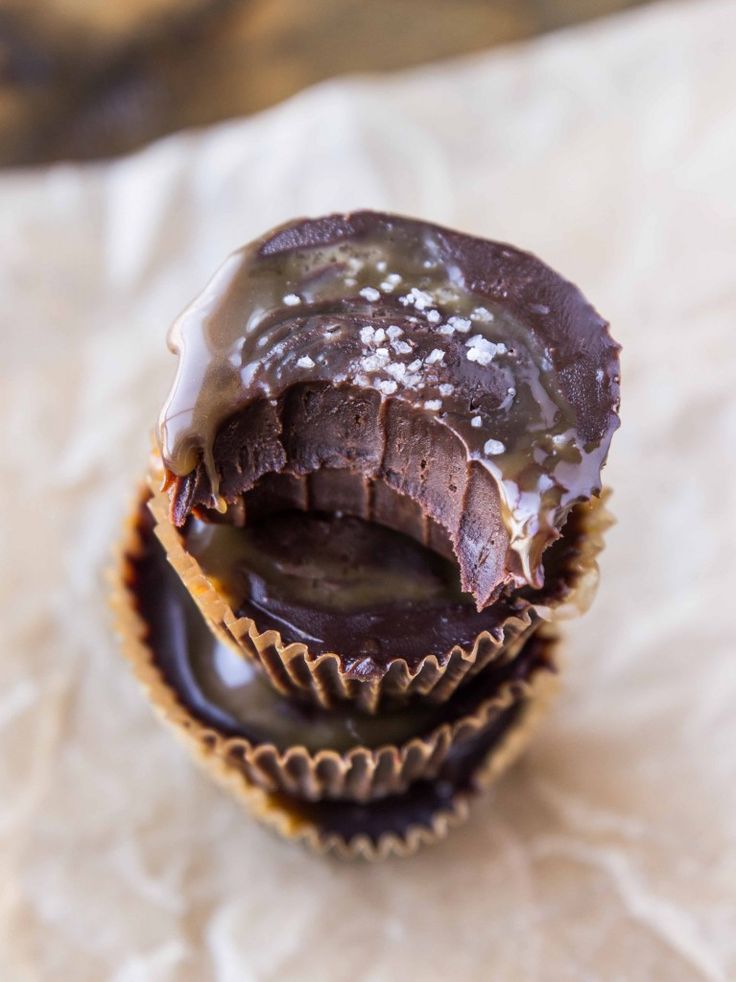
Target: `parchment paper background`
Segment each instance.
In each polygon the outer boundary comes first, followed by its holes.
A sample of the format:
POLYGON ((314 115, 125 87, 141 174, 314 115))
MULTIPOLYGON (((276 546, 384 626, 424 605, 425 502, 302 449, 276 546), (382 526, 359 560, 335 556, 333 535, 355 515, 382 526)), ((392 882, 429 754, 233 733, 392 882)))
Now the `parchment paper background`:
POLYGON ((90 167, 69 166, 0 176, 1 487, 2 500, 0 711, 0 962, 2 979, 134 980, 428 980, 731 979, 736 977, 736 694, 734 534, 736 530, 736 3, 725 1, 667 5, 512 49, 386 79, 331 81, 257 118, 166 140, 129 160, 90 167), (164 329, 230 249, 289 216, 358 206, 393 208, 529 247, 582 285, 625 345, 623 419, 607 473, 619 521, 604 557, 602 587, 593 613, 569 629, 567 691, 530 753, 452 839, 410 861, 352 867, 314 858, 253 825, 198 771, 144 703, 110 635, 103 572, 175 362, 164 346, 164 329))

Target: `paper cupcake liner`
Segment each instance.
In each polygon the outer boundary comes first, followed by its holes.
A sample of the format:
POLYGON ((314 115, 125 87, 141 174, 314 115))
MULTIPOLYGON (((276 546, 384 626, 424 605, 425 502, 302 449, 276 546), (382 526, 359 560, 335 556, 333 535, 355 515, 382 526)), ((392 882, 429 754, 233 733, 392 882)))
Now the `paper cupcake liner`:
MULTIPOLYGON (((496 745, 486 753, 463 788, 451 792, 447 800, 440 804, 420 821, 409 822, 402 831, 377 829, 372 833, 338 833, 325 826, 319 815, 319 806, 272 794, 252 784, 242 772, 221 758, 210 757, 205 749, 192 748, 207 772, 241 802, 251 815, 286 839, 305 845, 320 855, 331 855, 341 859, 360 859, 374 861, 395 857, 407 858, 423 847, 440 841, 467 819, 473 800, 492 786, 523 752, 549 708, 557 689, 555 677, 541 675, 524 702, 516 719, 496 745)), ((363 812, 382 805, 380 801, 372 804, 354 806, 363 812)), ((394 799, 395 807, 401 809, 401 799, 412 794, 410 790, 394 799)))
MULTIPOLYGON (((312 802, 291 793, 269 790, 257 783, 238 758, 229 753, 220 733, 210 727, 203 726, 179 704, 174 692, 162 683, 160 672, 152 660, 146 622, 136 610, 131 589, 134 577, 133 563, 141 544, 140 508, 129 517, 113 579, 113 603, 124 652, 160 717, 177 735, 208 774, 235 795, 251 815, 286 838, 300 842, 319 853, 348 858, 380 859, 390 856, 408 856, 421 847, 445 837, 450 829, 466 819, 471 799, 500 776, 524 748, 558 687, 557 677, 549 671, 537 670, 528 682, 504 698, 504 711, 516 713, 498 740, 481 756, 462 785, 452 789, 418 821, 407 821, 399 832, 394 828, 382 830, 379 815, 370 832, 336 832, 324 818, 324 809, 357 809, 364 825, 366 815, 390 802, 394 816, 409 808, 417 787, 433 787, 429 772, 413 781, 403 792, 365 804, 312 802)), ((482 737, 494 723, 480 705, 456 730, 455 748, 459 746, 462 731, 467 739, 482 737), (463 730, 467 720, 473 732, 463 730)), ((441 763, 433 772, 434 779, 448 785, 441 763)), ((555 645, 548 629, 544 629, 550 646, 555 645)))
POLYGON ((180 532, 168 521, 168 500, 162 492, 154 492, 149 505, 156 521, 155 531, 177 573, 214 632, 225 643, 259 665, 277 691, 287 696, 309 700, 327 710, 350 702, 366 713, 375 713, 387 705, 398 705, 417 698, 442 703, 464 682, 495 660, 513 658, 531 632, 542 622, 583 612, 592 603, 598 578, 597 557, 603 547, 603 537, 612 520, 604 505, 609 493, 575 507, 575 519, 580 526, 576 544, 567 561, 564 572, 550 587, 532 594, 527 590, 520 607, 500 622, 493 632, 481 631, 470 646, 455 645, 442 658, 430 653, 414 667, 398 655, 383 666, 372 665, 366 673, 362 663, 346 669, 338 652, 312 654, 304 643, 284 644, 278 630, 259 631, 253 619, 237 616, 217 587, 203 571, 195 558, 186 551, 180 532))
MULTIPOLYGON (((357 745, 343 752, 328 748, 311 751, 299 743, 282 750, 270 741, 255 741, 221 732, 204 722, 187 709, 178 692, 157 663, 156 653, 149 640, 149 625, 139 608, 134 565, 143 551, 145 530, 141 526, 141 509, 139 503, 127 529, 114 592, 118 631, 126 654, 154 706, 171 726, 245 774, 248 781, 272 792, 279 792, 307 800, 340 799, 362 802, 402 793, 415 781, 436 777, 451 752, 469 741, 518 701, 526 698, 539 675, 554 670, 553 640, 532 638, 528 662, 504 678, 496 674, 476 683, 482 689, 475 695, 469 690, 457 706, 447 705, 447 719, 428 724, 419 720, 416 727, 427 730, 395 744, 387 743, 374 747, 357 745)), ((159 579, 162 591, 166 583, 159 579)))

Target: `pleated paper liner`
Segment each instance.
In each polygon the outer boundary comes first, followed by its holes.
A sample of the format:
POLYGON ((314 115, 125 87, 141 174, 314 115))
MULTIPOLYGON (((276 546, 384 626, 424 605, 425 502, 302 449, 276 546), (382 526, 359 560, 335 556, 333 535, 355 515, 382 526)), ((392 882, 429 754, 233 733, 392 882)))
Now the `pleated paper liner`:
POLYGON ((153 701, 167 720, 243 771, 250 781, 271 791, 280 791, 307 799, 339 798, 365 801, 403 792, 413 781, 435 777, 451 754, 504 715, 507 709, 526 696, 538 673, 553 670, 551 642, 533 637, 513 662, 491 666, 442 706, 407 706, 384 717, 367 719, 353 710, 317 711, 288 703, 253 668, 243 683, 241 656, 220 646, 206 633, 190 627, 201 616, 165 561, 160 545, 153 536, 142 511, 123 554, 116 600, 119 628, 125 650, 153 701), (243 707, 235 717, 226 701, 233 688, 225 687, 225 697, 209 696, 195 677, 191 662, 193 648, 197 648, 196 658, 210 671, 215 658, 230 660, 229 674, 240 665, 239 698, 243 707))
MULTIPOLYGON (((260 775, 243 766, 243 741, 234 743, 212 726, 205 725, 180 703, 175 692, 164 682, 151 648, 154 633, 136 592, 162 583, 160 568, 141 562, 146 548, 146 514, 138 507, 127 526, 115 581, 114 604, 125 653, 160 715, 178 734, 209 773, 229 787, 256 817, 289 838, 302 840, 317 851, 370 858, 409 854, 421 845, 444 836, 450 827, 465 818, 469 799, 496 777, 525 746, 533 725, 556 688, 556 676, 548 670, 555 641, 539 635, 531 642, 539 647, 538 668, 525 683, 506 686, 503 698, 486 700, 456 726, 453 739, 437 766, 430 758, 427 770, 418 772, 408 784, 365 804, 335 798, 312 801, 296 792, 304 790, 300 781, 287 790, 259 785, 260 775)), ((149 611, 158 605, 157 597, 149 595, 149 611)), ((314 780, 321 781, 320 769, 315 763, 314 780)), ((171 622, 164 616, 163 629, 173 628, 171 622)), ((347 764, 349 754, 333 755, 347 764)))
POLYGON ((416 782, 404 793, 364 804, 339 801, 308 802, 288 795, 270 793, 251 783, 242 771, 224 759, 211 756, 206 748, 192 744, 192 750, 208 772, 244 805, 250 814, 285 838, 305 845, 319 854, 329 854, 342 859, 362 859, 373 861, 395 857, 408 857, 421 848, 441 840, 467 819, 473 800, 492 786, 523 752, 549 708, 557 689, 556 677, 540 672, 527 696, 516 705, 514 715, 505 720, 504 732, 489 735, 490 746, 479 745, 457 769, 447 768, 433 780, 416 782))
MULTIPOLYGON (((412 664, 398 653, 381 665, 369 659, 346 665, 339 652, 314 653, 303 643, 284 644, 278 630, 260 631, 254 619, 237 616, 216 582, 206 575, 195 558, 186 550, 181 533, 168 521, 168 500, 162 492, 154 493, 149 505, 156 520, 156 533, 180 578, 212 628, 223 641, 260 665, 274 687, 282 694, 308 700, 327 709, 350 703, 369 713, 419 698, 436 703, 445 702, 460 685, 498 659, 512 659, 531 632, 543 621, 584 611, 593 599, 598 576, 597 557, 603 547, 603 534, 612 521, 605 507, 607 494, 574 508, 566 528, 564 565, 552 581, 539 591, 520 591, 504 617, 489 631, 480 631, 470 646, 455 645, 441 655, 429 654, 412 664)), ((293 507, 299 499, 295 493, 289 503, 293 507)))

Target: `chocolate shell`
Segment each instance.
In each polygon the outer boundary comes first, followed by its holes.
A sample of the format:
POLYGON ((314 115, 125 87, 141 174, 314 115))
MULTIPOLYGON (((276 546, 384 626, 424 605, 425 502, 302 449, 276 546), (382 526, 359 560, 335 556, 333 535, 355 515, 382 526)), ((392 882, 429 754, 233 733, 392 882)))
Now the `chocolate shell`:
POLYGON ((160 419, 159 435, 173 524, 182 526, 192 511, 238 513, 245 495, 267 474, 306 475, 349 471, 413 501, 452 546, 466 592, 472 594, 480 611, 494 602, 506 587, 543 586, 543 552, 559 535, 572 506, 600 492, 600 474, 618 418, 618 348, 601 319, 576 288, 536 258, 514 248, 394 215, 363 212, 292 222, 233 254, 171 330, 170 345, 179 355, 178 373, 160 419))

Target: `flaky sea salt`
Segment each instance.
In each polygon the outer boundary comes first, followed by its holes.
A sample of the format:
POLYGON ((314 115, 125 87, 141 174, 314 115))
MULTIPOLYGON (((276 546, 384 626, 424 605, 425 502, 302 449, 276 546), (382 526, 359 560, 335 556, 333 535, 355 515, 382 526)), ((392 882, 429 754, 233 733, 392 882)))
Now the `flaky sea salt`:
POLYGON ((430 309, 432 310, 427 311, 426 316, 428 321, 433 324, 438 324, 441 320, 441 315, 439 311, 435 309, 430 309))
POLYGON ((424 409, 428 411, 439 411, 442 407, 442 400, 426 400, 424 403, 424 409))
POLYGON ((373 341, 377 344, 383 344, 386 339, 386 333, 383 328, 379 328, 375 330, 373 341))
POLYGON ((472 417, 470 422, 473 428, 480 428, 482 424, 482 419, 480 415, 475 415, 477 416, 472 417))
POLYGON ((377 271, 382 273, 386 271, 387 267, 387 264, 385 260, 376 260, 375 267, 377 271))
POLYGON ((386 366, 386 372, 396 380, 401 381, 404 377, 406 373, 406 364, 399 362, 391 363, 386 366))
POLYGON ((448 323, 456 330, 461 333, 467 333, 471 327, 471 321, 466 318, 457 316, 448 317, 448 323))
POLYGON ((433 303, 433 299, 430 294, 415 287, 412 287, 408 294, 399 298, 399 302, 406 306, 413 305, 418 311, 423 311, 433 303))
POLYGON ((402 278, 399 274, 391 273, 382 281, 380 285, 382 290, 386 292, 393 292, 396 286, 401 282, 402 278))
POLYGON ((391 346, 397 354, 409 354, 413 351, 413 346, 411 343, 404 340, 399 340, 397 341, 392 341, 391 346))
POLYGON ((282 299, 284 304, 288 306, 295 306, 301 304, 301 298, 297 295, 292 293, 285 295, 282 299))
POLYGON ((407 367, 409 372, 415 373, 419 372, 422 367, 422 363, 421 359, 416 359, 410 363, 407 367))
POLYGON ((497 350, 497 345, 480 335, 475 335, 466 342, 467 351, 466 355, 469 361, 477 363, 481 365, 488 365, 492 361, 497 350))
POLYGON ((474 309, 471 313, 471 319, 487 323, 492 321, 494 319, 493 314, 484 307, 481 306, 474 309))
POLYGON ((362 343, 366 345, 370 344, 373 340, 375 332, 374 328, 370 326, 365 326, 360 329, 359 335, 362 343))
POLYGON ((386 330, 386 335, 392 340, 399 338, 403 333, 402 328, 396 325, 390 325, 386 330))
POLYGON ((380 292, 376 289, 372 287, 363 287, 359 292, 360 296, 370 302, 377 302, 380 298, 380 292))
POLYGON ((444 383, 439 385, 439 392, 443 397, 447 397, 453 394, 454 390, 454 386, 448 383, 444 383))
POLYGON ((363 370, 368 373, 374 373, 380 371, 382 371, 386 364, 387 359, 377 354, 365 356, 360 363, 363 370))
POLYGON ((391 395, 397 391, 397 382, 393 380, 380 380, 375 387, 385 395, 391 395))
POLYGON ((315 367, 315 363, 310 356, 303 356, 298 359, 297 363, 298 367, 306 369, 310 369, 315 367))
POLYGON ((430 365, 443 362, 444 361, 445 353, 443 350, 434 348, 430 353, 425 360, 425 365, 430 365))
POLYGON ((488 439, 484 445, 484 452, 488 455, 497 455, 503 453, 506 449, 504 444, 500 441, 493 439, 488 439))

